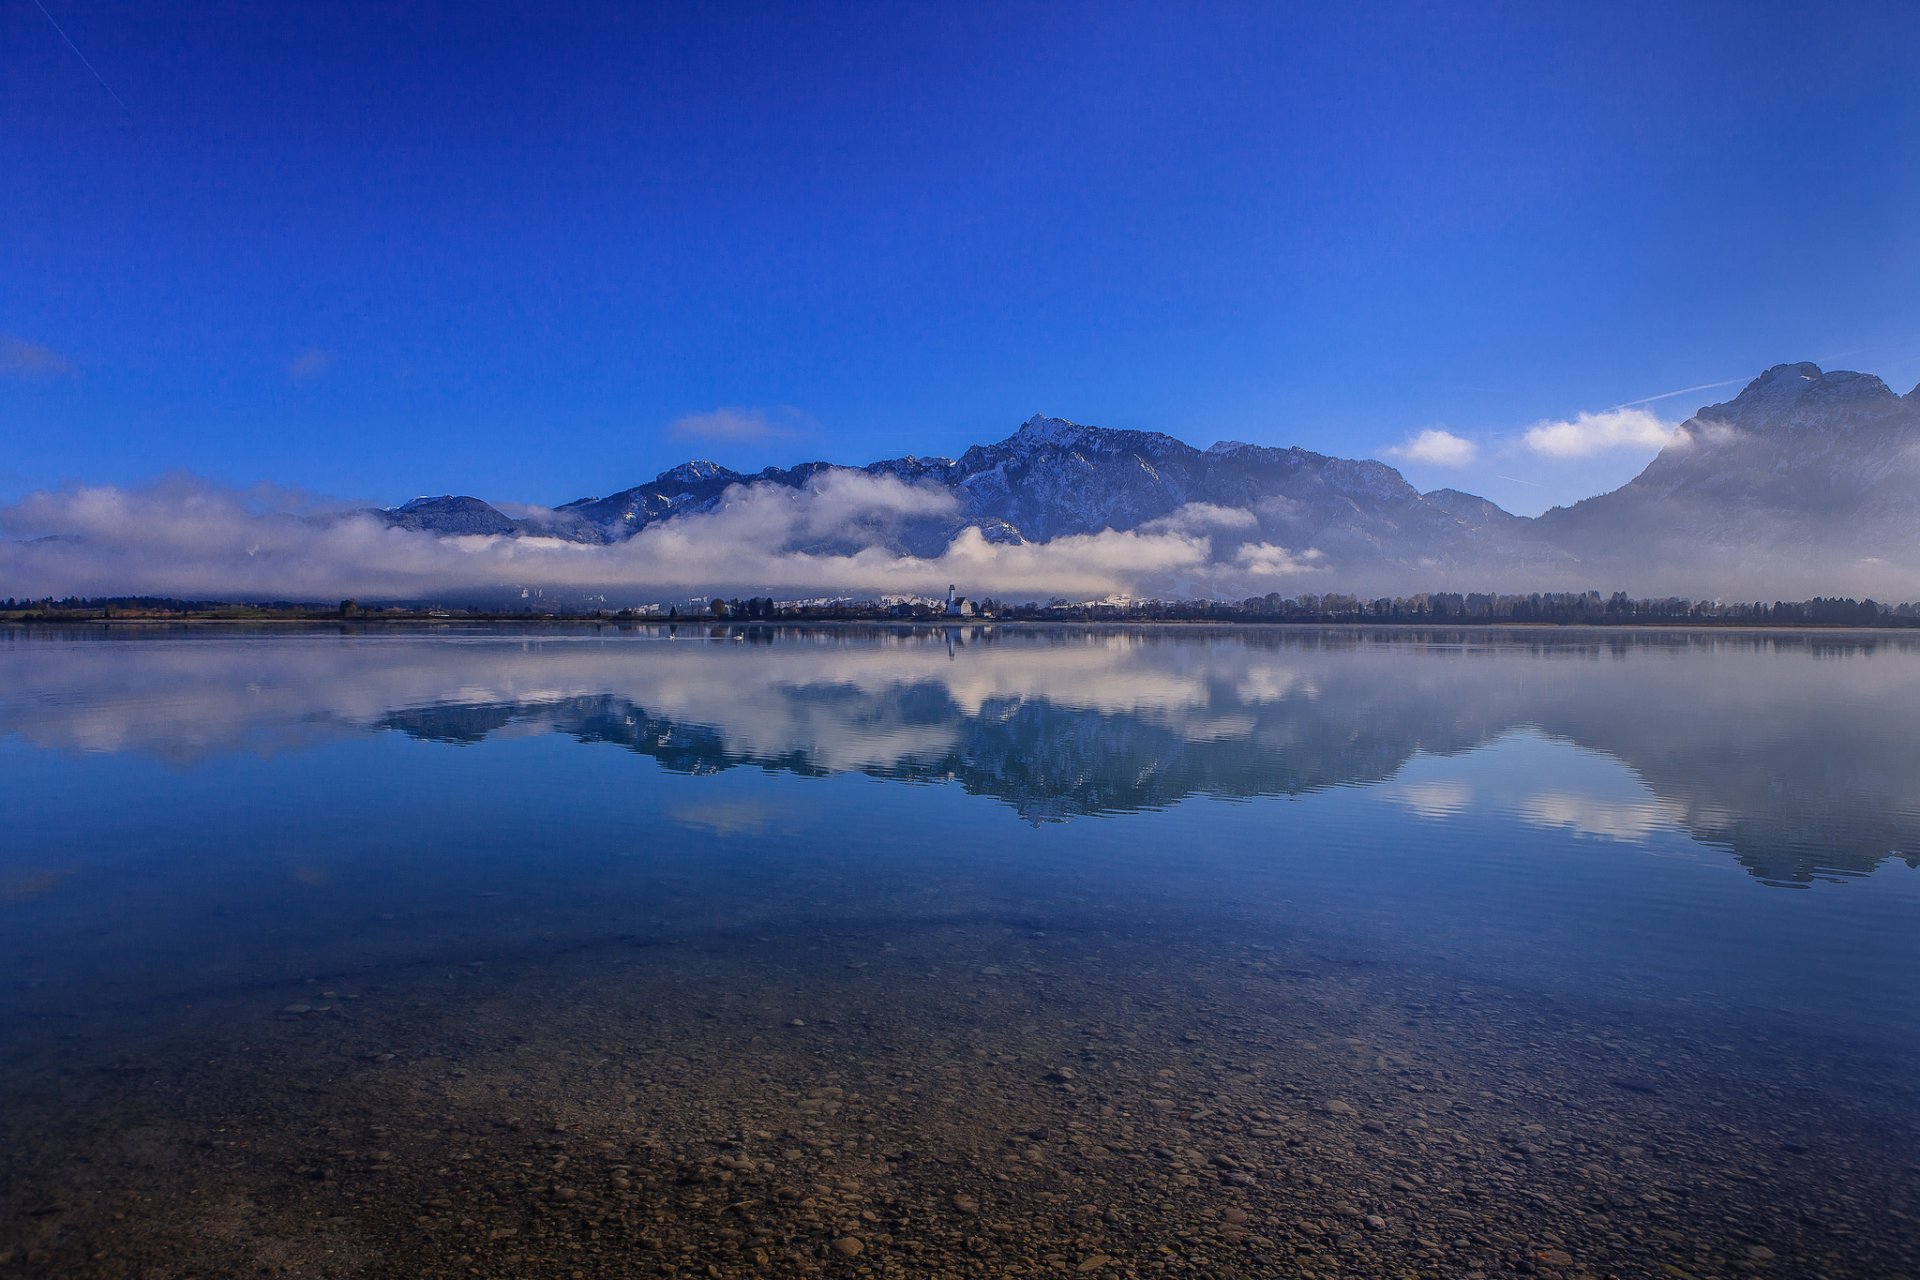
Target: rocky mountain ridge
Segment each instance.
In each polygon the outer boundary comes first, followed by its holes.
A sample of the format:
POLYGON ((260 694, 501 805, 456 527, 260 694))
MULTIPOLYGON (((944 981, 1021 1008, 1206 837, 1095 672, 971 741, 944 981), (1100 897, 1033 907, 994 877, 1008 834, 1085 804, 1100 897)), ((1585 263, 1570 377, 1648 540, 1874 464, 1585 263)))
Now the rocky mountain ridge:
POLYGON ((894 554, 937 555, 967 527, 994 544, 1045 543, 1068 535, 1203 526, 1225 555, 1254 542, 1313 555, 1319 565, 1370 584, 1440 585, 1463 576, 1544 587, 1579 581, 1717 594, 1727 589, 1731 570, 1766 567, 1785 589, 1840 590, 1850 579, 1920 570, 1920 390, 1900 397, 1875 376, 1799 363, 1770 368, 1730 401, 1701 409, 1635 480, 1611 492, 1530 519, 1481 497, 1448 488, 1422 494, 1388 464, 1226 440, 1203 450, 1161 433, 1087 426, 1036 414, 1003 441, 970 447, 958 458, 902 456, 853 468, 819 461, 743 474, 708 461, 691 461, 610 496, 578 499, 537 518, 516 520, 473 496, 426 497, 378 514, 393 526, 451 535, 540 535, 584 543, 615 544, 663 521, 716 510, 744 490, 760 487, 797 492, 848 477, 898 481, 925 501, 881 525, 820 534, 802 550, 841 551, 874 545, 894 554))

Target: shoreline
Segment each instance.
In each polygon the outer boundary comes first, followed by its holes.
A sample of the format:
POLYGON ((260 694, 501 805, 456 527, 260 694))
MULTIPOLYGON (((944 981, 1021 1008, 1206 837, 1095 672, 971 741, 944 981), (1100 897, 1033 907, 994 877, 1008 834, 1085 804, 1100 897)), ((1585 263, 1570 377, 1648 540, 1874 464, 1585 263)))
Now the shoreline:
POLYGON ((683 628, 748 632, 827 627, 939 632, 967 629, 1158 629, 1261 630, 1272 629, 1419 632, 1442 631, 1528 632, 1622 632, 1643 631, 1879 633, 1920 632, 1920 619, 1890 618, 1880 623, 1689 619, 1571 620, 1565 621, 1468 618, 1406 619, 1300 618, 1166 618, 1084 617, 890 618, 828 614, 745 619, 632 617, 580 614, 381 614, 352 616, 272 613, 109 614, 89 613, 0 618, 0 628, 86 627, 115 628, 268 626, 273 627, 383 628, 400 627, 612 627, 622 630, 683 628))

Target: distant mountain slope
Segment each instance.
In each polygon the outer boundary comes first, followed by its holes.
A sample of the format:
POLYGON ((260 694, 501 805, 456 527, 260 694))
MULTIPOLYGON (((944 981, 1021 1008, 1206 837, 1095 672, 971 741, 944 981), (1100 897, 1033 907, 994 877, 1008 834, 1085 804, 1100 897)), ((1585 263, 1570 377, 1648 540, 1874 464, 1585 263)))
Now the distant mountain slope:
POLYGON ((380 513, 394 527, 452 535, 486 534, 511 534, 519 531, 521 526, 488 503, 470 496, 418 497, 397 508, 380 513))
POLYGON ((1506 511, 1490 500, 1452 488, 1443 488, 1422 494, 1426 502, 1474 526, 1510 530, 1528 524, 1527 519, 1506 511))
POLYGON ((1920 391, 1899 397, 1877 377, 1801 363, 1775 366, 1747 386, 1735 400, 1701 409, 1636 479, 1612 492, 1547 512, 1534 522, 1539 534, 1599 576, 1654 569, 1677 589, 1712 594, 1728 581, 1762 578, 1786 592, 1832 590, 1839 579, 1870 579, 1873 565, 1910 569, 1920 564, 1920 391))

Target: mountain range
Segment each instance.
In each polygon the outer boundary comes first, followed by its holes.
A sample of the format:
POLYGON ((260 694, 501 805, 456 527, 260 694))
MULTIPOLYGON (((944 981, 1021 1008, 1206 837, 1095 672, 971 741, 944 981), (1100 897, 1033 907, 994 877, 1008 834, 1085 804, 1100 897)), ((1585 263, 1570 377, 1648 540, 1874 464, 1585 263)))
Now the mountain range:
POLYGON ((1773 366, 1730 401, 1698 410, 1639 476, 1617 490, 1533 518, 1514 515, 1487 499, 1448 488, 1422 493, 1388 464, 1230 441, 1202 449, 1160 433, 1095 427, 1037 415, 999 443, 972 446, 957 458, 899 457, 855 467, 816 462, 743 474, 707 461, 689 461, 639 485, 518 519, 472 496, 425 497, 375 515, 394 527, 449 535, 537 536, 584 544, 619 544, 648 529, 722 509, 750 494, 805 494, 849 477, 895 482, 915 500, 814 529, 788 551, 843 555, 869 548, 906 556, 936 557, 968 528, 992 544, 1019 546, 1105 532, 1196 530, 1211 538, 1215 560, 1250 559, 1249 549, 1282 551, 1316 574, 1320 590, 1606 587, 1680 594, 1910 594, 1920 587, 1920 391, 1898 396, 1877 377, 1801 363, 1773 366))

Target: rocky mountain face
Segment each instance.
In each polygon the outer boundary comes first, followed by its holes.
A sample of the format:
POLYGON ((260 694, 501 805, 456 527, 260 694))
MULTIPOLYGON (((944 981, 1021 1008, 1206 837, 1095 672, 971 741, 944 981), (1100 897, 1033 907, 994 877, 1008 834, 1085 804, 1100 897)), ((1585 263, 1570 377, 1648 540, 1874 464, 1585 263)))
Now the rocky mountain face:
POLYGON ((659 522, 714 510, 742 487, 769 486, 795 491, 838 477, 892 478, 926 495, 925 512, 906 511, 883 525, 822 532, 802 551, 843 552, 874 545, 896 554, 936 555, 969 526, 992 542, 1018 544, 1104 531, 1203 526, 1222 558, 1256 541, 1311 554, 1342 579, 1321 589, 1378 590, 1474 585, 1507 589, 1615 586, 1706 595, 1725 594, 1734 579, 1763 578, 1781 592, 1830 593, 1884 565, 1892 579, 1920 564, 1920 390, 1902 398, 1873 376, 1796 364, 1770 368, 1732 401, 1700 410, 1640 476, 1618 490, 1533 518, 1515 516, 1487 499, 1448 488, 1422 494, 1387 464, 1227 441, 1202 450, 1160 433, 1092 427, 1037 415, 999 443, 971 447, 957 459, 904 456, 856 468, 818 462, 746 473, 694 460, 610 496, 578 499, 537 520, 515 520, 475 497, 422 498, 380 515, 395 526, 447 534, 535 534, 597 544, 618 543, 659 522))

